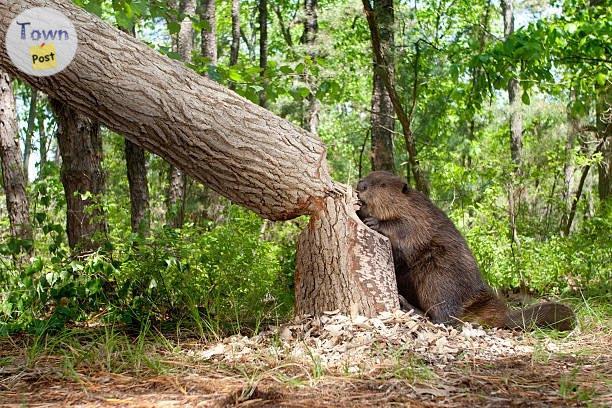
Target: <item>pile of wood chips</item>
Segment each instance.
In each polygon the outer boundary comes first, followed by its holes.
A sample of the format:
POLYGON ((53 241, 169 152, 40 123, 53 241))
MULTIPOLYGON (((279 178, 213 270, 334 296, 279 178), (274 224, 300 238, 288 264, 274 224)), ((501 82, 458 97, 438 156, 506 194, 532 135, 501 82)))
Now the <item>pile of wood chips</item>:
MULTIPOLYGON (((330 371, 338 370, 345 373, 364 373, 376 366, 387 365, 389 359, 397 358, 398 352, 403 355, 412 354, 427 363, 440 368, 458 359, 467 360, 477 359, 488 360, 532 353, 534 349, 531 340, 520 333, 497 329, 485 330, 467 323, 458 328, 434 324, 421 316, 401 311, 383 313, 373 319, 360 316, 350 317, 334 311, 326 312, 322 317, 302 316, 287 324, 269 327, 253 337, 234 335, 204 349, 189 351, 197 359, 222 361, 230 364, 243 363, 253 363, 259 359, 264 363, 287 361, 310 364, 318 364, 330 371)), ((551 340, 547 340, 545 346, 548 351, 558 351, 558 346, 551 340)))

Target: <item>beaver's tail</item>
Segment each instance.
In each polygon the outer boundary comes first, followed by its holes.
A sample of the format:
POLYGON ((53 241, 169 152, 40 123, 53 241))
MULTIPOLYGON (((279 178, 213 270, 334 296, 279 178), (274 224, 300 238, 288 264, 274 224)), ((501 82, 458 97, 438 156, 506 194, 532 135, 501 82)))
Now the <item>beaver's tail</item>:
POLYGON ((511 329, 531 330, 536 327, 547 328, 552 328, 561 331, 568 331, 574 328, 576 321, 575 315, 571 308, 563 304, 552 302, 546 302, 531 306, 522 310, 508 310, 504 324, 504 328, 511 329))

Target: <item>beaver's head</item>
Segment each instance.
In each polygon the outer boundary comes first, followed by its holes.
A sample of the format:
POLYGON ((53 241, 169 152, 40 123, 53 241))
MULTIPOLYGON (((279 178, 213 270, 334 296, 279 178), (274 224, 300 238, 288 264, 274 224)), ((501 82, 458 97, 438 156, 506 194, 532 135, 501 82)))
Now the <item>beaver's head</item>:
POLYGON ((401 178, 386 171, 375 171, 359 181, 356 188, 361 206, 358 212, 359 218, 373 217, 379 220, 390 220, 398 218, 400 215, 398 211, 401 206, 401 201, 404 197, 404 195, 409 193, 410 188, 401 178))

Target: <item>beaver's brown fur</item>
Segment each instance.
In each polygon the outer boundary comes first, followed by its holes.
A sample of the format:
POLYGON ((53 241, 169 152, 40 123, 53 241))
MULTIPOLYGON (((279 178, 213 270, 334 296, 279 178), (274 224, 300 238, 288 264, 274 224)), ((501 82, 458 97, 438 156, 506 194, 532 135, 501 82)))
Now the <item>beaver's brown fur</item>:
POLYGON ((391 242, 399 294, 405 298, 408 303, 421 310, 435 323, 453 323, 459 321, 470 321, 492 327, 529 329, 535 326, 555 328, 559 330, 570 330, 575 325, 575 316, 570 308, 559 303, 547 302, 520 311, 510 311, 503 301, 496 297, 484 282, 476 262, 465 240, 448 217, 423 194, 412 189, 398 177, 388 172, 376 171, 359 181, 357 189, 361 205, 358 215, 368 226, 389 238, 391 242))

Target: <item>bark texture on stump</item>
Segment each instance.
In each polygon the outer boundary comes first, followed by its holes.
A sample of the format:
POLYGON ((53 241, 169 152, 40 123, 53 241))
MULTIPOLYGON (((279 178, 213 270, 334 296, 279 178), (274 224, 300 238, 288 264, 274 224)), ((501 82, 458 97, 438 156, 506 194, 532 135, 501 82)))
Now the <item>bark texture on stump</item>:
POLYGON ((26 240, 32 240, 32 230, 29 218, 29 209, 25 186, 25 179, 18 140, 18 130, 15 99, 11 86, 11 79, 8 74, 0 71, 0 161, 5 195, 11 233, 13 237, 26 240))
POLYGON ((372 316, 384 311, 398 310, 399 306, 397 287, 390 244, 387 238, 371 230, 361 222, 355 213, 351 200, 345 201, 328 198, 325 202, 325 208, 318 214, 312 215, 307 229, 299 236, 296 260, 295 293, 296 297, 296 313, 301 314, 319 314, 324 311, 337 309, 346 314, 372 316))
POLYGON ((4 38, 10 21, 23 10, 33 7, 52 7, 62 12, 73 22, 79 35, 79 50, 71 64, 62 73, 46 78, 26 76, 11 64, 4 47, 0 47, 0 65, 39 89, 77 110, 103 123, 110 129, 163 158, 234 202, 246 206, 264 217, 275 220, 282 220, 317 211, 322 200, 337 190, 328 173, 325 146, 318 138, 212 81, 161 55, 149 47, 74 5, 68 0, 18 0, 10 3, 0 2, 0 38, 4 38))

